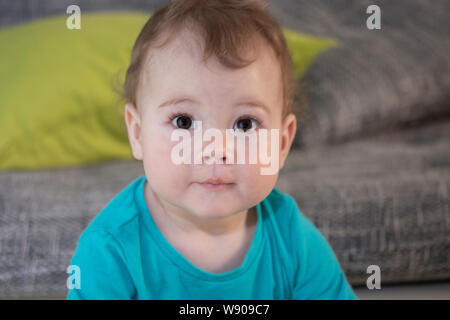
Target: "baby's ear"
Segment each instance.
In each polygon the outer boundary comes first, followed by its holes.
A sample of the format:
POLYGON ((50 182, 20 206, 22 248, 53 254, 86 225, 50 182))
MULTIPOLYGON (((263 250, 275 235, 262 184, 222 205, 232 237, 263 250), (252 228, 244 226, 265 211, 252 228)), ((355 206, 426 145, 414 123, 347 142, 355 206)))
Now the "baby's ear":
POLYGON ((140 137, 141 129, 141 122, 140 115, 136 107, 131 103, 126 103, 125 110, 124 114, 126 126, 127 126, 128 136, 134 158, 137 160, 143 160, 142 146, 140 137))
POLYGON ((288 114, 283 121, 281 129, 281 137, 280 160, 280 169, 284 167, 285 161, 289 152, 295 136, 297 128, 297 123, 295 115, 292 113, 288 114))

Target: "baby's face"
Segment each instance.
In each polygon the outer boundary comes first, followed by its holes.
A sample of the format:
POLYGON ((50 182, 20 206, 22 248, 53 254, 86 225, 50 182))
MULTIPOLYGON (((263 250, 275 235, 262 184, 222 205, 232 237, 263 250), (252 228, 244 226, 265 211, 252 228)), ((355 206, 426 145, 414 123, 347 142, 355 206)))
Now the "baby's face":
POLYGON ((278 177, 278 171, 283 165, 292 142, 296 127, 295 117, 291 114, 282 122, 282 88, 279 64, 269 47, 265 47, 258 51, 259 55, 255 62, 242 69, 229 69, 223 66, 212 56, 205 65, 201 60, 203 53, 200 43, 189 32, 185 32, 162 49, 152 49, 150 58, 145 65, 137 94, 138 110, 128 103, 125 116, 134 157, 142 161, 149 186, 155 194, 171 208, 203 218, 215 218, 224 217, 247 210, 261 201, 268 195, 275 185, 278 177), (271 151, 277 154, 279 161, 277 168, 273 174, 261 174, 261 168, 267 168, 271 165, 261 163, 259 155, 256 164, 249 162, 249 153, 258 151, 251 149, 248 140, 245 144, 246 156, 244 164, 237 164, 237 145, 243 141, 242 137, 244 133, 237 131, 234 146, 227 145, 225 139, 225 129, 244 130, 256 133, 261 129, 268 129, 266 142, 269 156, 271 151), (205 163, 207 156, 200 154, 201 164, 194 163, 195 152, 194 143, 203 143, 201 150, 212 144, 212 140, 194 140, 194 121, 201 121, 203 134, 210 128, 219 129, 223 134, 223 155, 227 157, 234 152, 234 163, 210 164, 205 163), (173 150, 182 141, 170 139, 175 130, 186 130, 192 138, 191 144, 192 164, 177 164, 173 157, 173 150), (219 187, 213 187, 202 182, 211 178, 218 178, 229 184, 219 187), (273 143, 270 129, 278 129, 277 143, 273 143))

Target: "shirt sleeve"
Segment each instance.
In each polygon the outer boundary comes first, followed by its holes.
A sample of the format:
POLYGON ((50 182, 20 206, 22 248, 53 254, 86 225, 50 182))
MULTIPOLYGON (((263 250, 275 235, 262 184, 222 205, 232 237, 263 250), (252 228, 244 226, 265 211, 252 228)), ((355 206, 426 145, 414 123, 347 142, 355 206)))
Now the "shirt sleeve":
POLYGON ((89 231, 82 234, 79 241, 71 263, 72 266, 77 266, 79 271, 79 288, 76 286, 68 286, 67 300, 125 300, 132 299, 135 294, 135 289, 130 275, 125 262, 126 257, 119 243, 110 233, 103 231, 89 231))
POLYGON ((346 278, 332 249, 324 237, 309 219, 301 213, 294 199, 292 197, 293 207, 291 220, 292 234, 292 240, 294 244, 295 251, 294 268, 295 271, 292 295, 292 300, 302 300, 306 299, 317 300, 358 300, 346 278))

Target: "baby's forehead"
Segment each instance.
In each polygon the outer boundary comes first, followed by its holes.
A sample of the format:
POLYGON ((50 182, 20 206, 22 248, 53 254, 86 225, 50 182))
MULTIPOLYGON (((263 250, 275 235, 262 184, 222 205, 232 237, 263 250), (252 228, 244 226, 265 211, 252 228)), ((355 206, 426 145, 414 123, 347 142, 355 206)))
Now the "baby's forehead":
POLYGON ((172 61, 181 57, 186 57, 194 62, 199 62, 203 59, 204 53, 204 44, 201 38, 195 33, 187 31, 183 31, 177 35, 168 35, 164 34, 160 36, 157 43, 160 44, 164 41, 162 45, 152 45, 147 48, 145 63, 144 67, 149 67, 163 63, 167 63, 172 61))
POLYGON ((192 55, 192 58, 198 61, 208 58, 210 56, 219 56, 232 59, 236 59, 236 63, 240 59, 244 60, 242 61, 255 59, 262 52, 268 52, 277 60, 274 50, 264 38, 258 34, 249 35, 245 40, 235 41, 232 39, 223 38, 217 39, 210 39, 206 33, 200 28, 193 25, 188 27, 179 27, 173 30, 169 29, 161 32, 147 49, 146 56, 150 57, 156 53, 166 55, 170 55, 174 53, 183 52, 192 55))
POLYGON ((282 90, 281 67, 271 48, 262 41, 249 48, 242 56, 252 62, 247 66, 239 68, 232 68, 225 65, 213 54, 208 57, 205 54, 205 47, 203 39, 197 34, 185 31, 167 40, 163 46, 149 47, 137 93, 140 101, 151 99, 152 103, 166 96, 175 94, 193 96, 206 101, 209 95, 220 97, 227 102, 242 100, 239 98, 248 96, 252 100, 263 101, 266 105, 277 106, 282 104, 282 90))
MULTIPOLYGON (((180 70, 173 70, 170 66, 178 63, 178 68, 190 67, 195 66, 200 68, 205 67, 209 69, 224 70, 232 71, 240 69, 257 64, 267 69, 272 69, 274 77, 281 69, 280 64, 272 48, 261 38, 255 38, 250 41, 246 45, 239 48, 234 48, 242 61, 249 61, 247 65, 243 64, 239 67, 238 63, 230 66, 228 61, 220 61, 219 57, 212 52, 208 52, 205 46, 205 41, 199 33, 185 29, 176 35, 164 35, 160 38, 158 44, 164 44, 147 47, 146 57, 142 66, 141 75, 142 73, 145 82, 148 82, 152 76, 159 73, 160 75, 171 71, 176 72, 180 70)), ((230 62, 234 59, 230 57, 230 62)))

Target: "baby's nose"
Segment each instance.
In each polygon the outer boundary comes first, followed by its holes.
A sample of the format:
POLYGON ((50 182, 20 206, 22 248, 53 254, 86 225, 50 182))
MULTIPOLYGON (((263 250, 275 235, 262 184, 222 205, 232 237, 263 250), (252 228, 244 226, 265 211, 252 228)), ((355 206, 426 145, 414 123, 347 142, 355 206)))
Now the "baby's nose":
POLYGON ((225 149, 226 148, 219 149, 221 148, 213 148, 213 150, 209 149, 210 150, 204 150, 203 155, 203 162, 207 164, 217 163, 220 164, 225 164, 227 160, 227 153, 225 149))
POLYGON ((233 159, 234 149, 234 144, 230 142, 227 146, 225 133, 224 131, 222 137, 217 137, 219 140, 222 139, 222 141, 219 141, 215 138, 204 144, 203 153, 203 162, 207 164, 217 163, 220 164, 226 164, 228 157, 230 161, 233 159))

